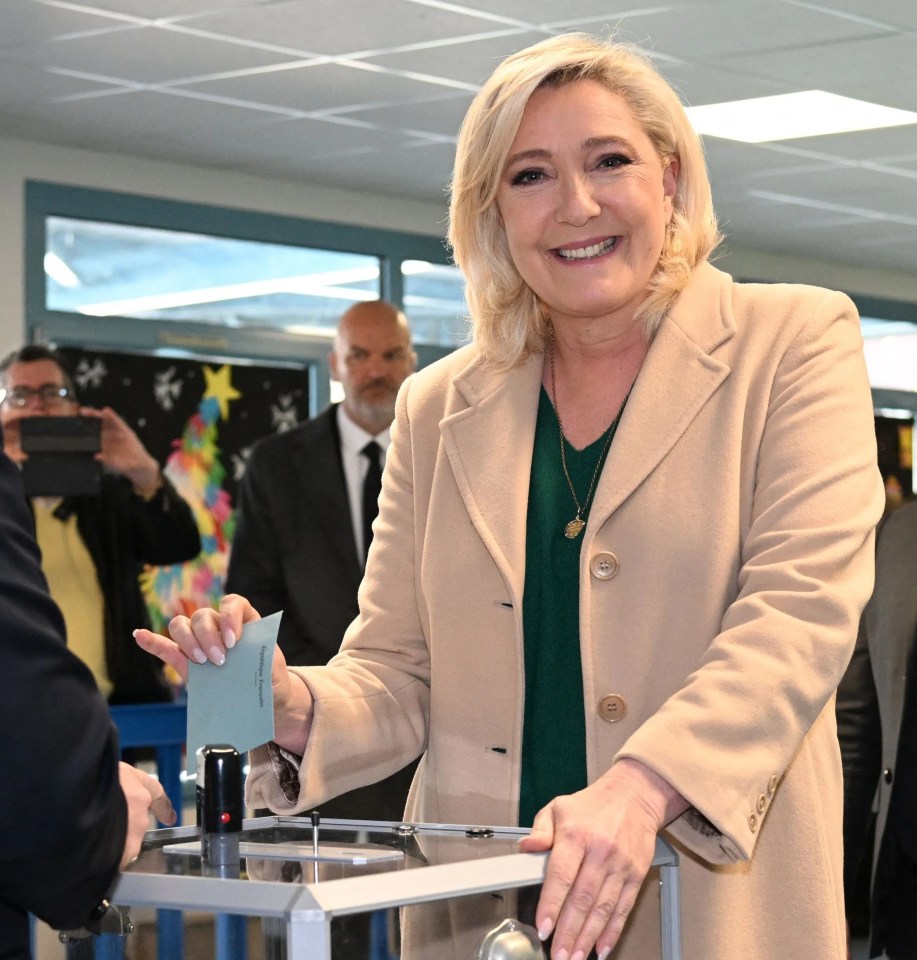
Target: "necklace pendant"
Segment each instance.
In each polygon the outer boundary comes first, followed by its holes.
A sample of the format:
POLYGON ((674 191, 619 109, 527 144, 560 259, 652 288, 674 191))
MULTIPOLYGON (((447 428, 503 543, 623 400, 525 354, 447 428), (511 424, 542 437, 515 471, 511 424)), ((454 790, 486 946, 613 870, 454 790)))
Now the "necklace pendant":
POLYGON ((566 524, 564 531, 566 538, 571 539, 575 539, 581 532, 587 523, 578 516, 566 524))

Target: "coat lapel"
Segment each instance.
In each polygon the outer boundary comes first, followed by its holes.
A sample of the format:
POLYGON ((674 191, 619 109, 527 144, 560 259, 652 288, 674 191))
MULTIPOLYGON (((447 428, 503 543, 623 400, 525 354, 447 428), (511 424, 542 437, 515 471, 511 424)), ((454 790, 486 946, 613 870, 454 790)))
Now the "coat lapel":
POLYGON ((713 350, 735 333, 729 304, 731 278, 707 265, 701 265, 661 326, 650 348, 625 409, 595 496, 588 530, 595 531, 638 487, 670 451, 730 372, 729 365, 711 355, 713 350))
POLYGON ((342 465, 339 436, 336 423, 336 407, 332 406, 311 421, 311 429, 300 434, 298 441, 298 455, 295 460, 298 479, 298 495, 313 506, 310 512, 312 521, 323 533, 328 543, 339 553, 358 583, 362 575, 361 562, 357 554, 347 487, 342 465))
MULTIPOLYGON (((587 529, 595 530, 629 497, 672 448, 730 372, 729 366, 711 353, 736 332, 730 310, 731 278, 706 264, 699 267, 655 337, 622 417, 590 514, 594 518, 587 529)), ((444 445, 469 517, 495 559, 517 603, 521 603, 525 572, 525 537, 530 471, 543 358, 537 354, 509 371, 498 372, 474 360, 455 377, 455 386, 464 404, 444 419, 441 426, 444 445)))
POLYGON ((543 357, 536 355, 508 371, 496 371, 475 360, 456 377, 455 386, 465 405, 444 419, 441 428, 444 446, 468 515, 498 566, 510 589, 514 604, 520 609, 525 575, 525 534, 532 453, 543 357))

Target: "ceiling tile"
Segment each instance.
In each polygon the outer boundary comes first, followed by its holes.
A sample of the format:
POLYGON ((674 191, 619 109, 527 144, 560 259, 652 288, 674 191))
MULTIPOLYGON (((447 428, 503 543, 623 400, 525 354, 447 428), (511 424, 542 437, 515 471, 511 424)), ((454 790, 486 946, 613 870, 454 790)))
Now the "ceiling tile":
MULTIPOLYGON (((237 131, 268 120, 265 114, 240 108, 152 91, 142 90, 64 102, 48 103, 31 108, 29 116, 45 125, 48 137, 60 138, 61 142, 117 145, 119 150, 127 148, 137 139, 195 129, 206 123, 208 130, 226 130, 237 131)), ((9 115, 18 116, 17 108, 12 108, 9 115)))
POLYGON ((900 28, 913 30, 917 29, 917 5, 907 0, 852 0, 832 0, 830 6, 839 12, 857 16, 870 21, 876 21, 900 28))
POLYGON ((186 88, 192 92, 256 103, 275 105, 286 109, 307 112, 406 100, 443 93, 445 88, 383 72, 369 71, 358 66, 332 63, 306 66, 194 83, 186 88))
POLYGON ((270 4, 261 8, 236 10, 206 15, 188 21, 188 25, 210 32, 295 50, 334 55, 370 50, 377 50, 420 42, 436 41, 447 37, 485 32, 493 26, 482 18, 435 7, 427 7, 400 0, 366 3, 361 6, 358 15, 342 16, 340 0, 287 0, 270 4))
POLYGON ((896 176, 892 171, 868 170, 859 167, 837 165, 806 171, 795 171, 789 175, 779 173, 758 175, 748 182, 750 190, 802 198, 814 204, 829 204, 838 211, 862 210, 865 219, 873 219, 871 215, 884 216, 891 220, 900 217, 912 218, 917 228, 917 185, 912 178, 896 176))
POLYGON ((0 52, 4 58, 21 62, 40 63, 52 68, 63 69, 136 83, 147 84, 213 73, 254 68, 293 59, 276 53, 224 41, 195 37, 169 29, 154 27, 134 27, 107 34, 91 34, 55 42, 34 44, 0 52))
POLYGON ((746 75, 737 70, 727 70, 714 66, 681 61, 677 62, 655 62, 657 69, 676 90, 685 104, 696 106, 725 101, 768 96, 791 92, 795 89, 781 81, 746 75))
POLYGON ((37 66, 5 62, 0 59, 0 110, 16 106, 20 107, 56 100, 61 98, 122 89, 112 85, 55 74, 37 66))
POLYGON ((917 39, 912 35, 901 34, 832 44, 814 45, 803 51, 785 51, 746 57, 721 64, 727 67, 734 66, 744 72, 764 77, 780 77, 798 89, 818 89, 906 110, 917 110, 917 39))
POLYGON ((431 144, 412 148, 394 149, 376 154, 369 158, 353 155, 327 158, 309 165, 322 170, 322 182, 358 189, 361 182, 367 191, 406 196, 417 196, 420 191, 423 197, 429 200, 442 202, 452 173, 454 150, 449 144, 431 144))
POLYGON ((91 3, 81 6, 147 19, 177 18, 181 19, 189 16, 235 8, 264 7, 275 0, 91 0, 91 3))
POLYGON ((503 36, 482 38, 448 43, 417 50, 409 50, 387 53, 367 58, 371 62, 395 69, 445 77, 480 86, 506 57, 547 37, 544 33, 514 32, 503 36))
MULTIPOLYGON (((811 45, 837 43, 846 39, 881 35, 882 28, 829 14, 823 6, 800 6, 784 0, 742 0, 734 3, 716 3, 702 2, 686 3, 675 9, 664 9, 639 17, 626 17, 618 22, 616 33, 619 39, 640 45, 650 51, 694 62, 717 64, 718 58, 780 50, 794 50, 811 45)), ((597 21, 588 28, 598 30, 602 21, 597 21)))
MULTIPOLYGON (((451 6, 486 14, 494 14, 509 20, 514 20, 521 24, 540 25, 558 20, 559 6, 556 0, 465 0, 451 6)), ((578 17, 608 17, 610 4, 607 0, 576 0, 576 4, 570 4, 568 8, 572 13, 574 9, 578 17)), ((414 0, 420 4, 428 0, 414 0)), ((651 6, 662 6, 662 2, 651 6)))
POLYGON ((123 28, 118 20, 91 13, 87 7, 67 8, 51 6, 31 0, 0 0, 0 23, 2 27, 0 34, 0 51, 19 45, 37 42, 86 31, 123 28))
POLYGON ((917 158, 917 124, 896 127, 806 138, 796 138, 765 145, 771 149, 803 157, 807 156, 817 159, 898 163, 902 158, 917 158))
POLYGON ((451 95, 423 101, 419 100, 387 106, 376 106, 372 108, 346 112, 345 116, 351 117, 376 123, 388 128, 429 132, 454 139, 471 101, 471 95, 451 95))

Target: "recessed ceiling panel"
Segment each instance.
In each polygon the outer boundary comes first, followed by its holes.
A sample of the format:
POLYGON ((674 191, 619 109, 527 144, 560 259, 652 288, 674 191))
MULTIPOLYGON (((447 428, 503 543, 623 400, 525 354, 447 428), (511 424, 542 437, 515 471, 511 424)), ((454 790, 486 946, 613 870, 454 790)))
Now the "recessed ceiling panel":
POLYGON ((804 51, 783 51, 727 61, 723 66, 763 77, 780 77, 800 90, 816 89, 907 110, 917 110, 917 41, 913 35, 899 34, 834 44, 812 45, 804 51))
POLYGON ((70 35, 85 31, 94 31, 119 28, 123 26, 118 20, 92 13, 90 7, 83 5, 68 7, 52 6, 32 0, 0 0, 0 51, 18 46, 70 35))
MULTIPOLYGON (((820 5, 800 5, 782 0, 760 0, 734 3, 693 3, 674 9, 665 9, 640 17, 626 17, 619 22, 617 32, 620 39, 646 47, 649 51, 716 66, 718 58, 780 50, 793 50, 812 45, 837 43, 844 40, 882 35, 886 32, 880 27, 833 15, 820 5)), ((599 29, 599 21, 593 27, 599 29)))
POLYGON ((205 74, 254 68, 293 59, 286 56, 253 47, 206 38, 195 37, 169 29, 153 27, 132 27, 109 33, 81 35, 64 41, 41 43, 0 51, 0 59, 43 64, 49 67, 144 84, 175 80, 205 74))
POLYGON ((839 12, 862 18, 869 21, 884 23, 893 27, 913 30, 917 28, 917 4, 904 0, 855 0, 833 0, 830 6, 839 12))
POLYGON ((455 139, 460 126, 471 100, 471 95, 458 95, 444 98, 440 97, 424 101, 420 100, 388 106, 379 106, 347 112, 342 115, 379 124, 387 128, 428 132, 455 139))
POLYGON ((127 93, 75 100, 64 103, 52 103, 30 110, 30 116, 46 125, 49 133, 67 137, 66 142, 76 143, 72 136, 75 131, 85 131, 81 139, 96 142, 118 143, 122 148, 129 147, 133 139, 190 130, 206 122, 208 129, 238 132, 254 124, 262 123, 265 115, 233 106, 209 103, 195 99, 152 91, 134 91, 127 93))
POLYGON ((800 138, 769 146, 790 152, 839 160, 846 160, 896 163, 901 158, 917 158, 917 124, 881 129, 851 132, 827 136, 800 138))
POLYGON ((38 105, 63 98, 119 89, 124 89, 113 85, 56 74, 39 67, 28 64, 16 64, 0 60, 0 110, 32 104, 38 105))
POLYGON ((82 4, 100 10, 147 19, 174 18, 179 19, 208 12, 223 11, 227 9, 266 6, 275 0, 91 0, 91 4, 82 4))
POLYGON ((415 97, 425 97, 445 92, 445 88, 381 71, 331 63, 256 73, 195 83, 187 88, 195 93, 281 107, 290 110, 306 112, 407 101, 415 97))
POLYGON ((367 59, 388 68, 446 77, 477 86, 481 85, 505 57, 548 37, 543 33, 522 31, 507 33, 501 36, 467 40, 423 48, 404 50, 376 55, 367 59))
POLYGON ((733 100, 769 96, 793 91, 781 81, 746 75, 737 71, 720 69, 716 66, 681 61, 677 62, 656 62, 655 66, 674 88, 686 105, 696 106, 733 100))
POLYGON ((288 0, 267 5, 262 8, 234 10, 202 16, 187 23, 195 28, 238 38, 248 42, 258 41, 281 48, 335 55, 441 40, 448 37, 485 32, 494 28, 491 23, 478 17, 444 9, 447 5, 423 6, 400 0, 389 0, 362 4, 357 15, 344 11, 339 0, 288 0))
POLYGON ((450 145, 432 144, 424 147, 391 149, 368 157, 352 154, 336 157, 332 156, 310 163, 310 169, 319 169, 322 173, 322 181, 357 190, 362 183, 364 191, 416 197, 419 189, 430 200, 445 202, 446 190, 451 176, 455 150, 450 145))

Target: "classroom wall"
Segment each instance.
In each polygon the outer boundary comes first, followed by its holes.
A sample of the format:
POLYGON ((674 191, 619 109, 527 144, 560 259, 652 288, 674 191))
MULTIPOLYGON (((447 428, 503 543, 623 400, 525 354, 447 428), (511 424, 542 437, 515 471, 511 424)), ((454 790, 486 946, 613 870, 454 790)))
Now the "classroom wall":
MULTIPOLYGON (((302 182, 278 180, 211 169, 0 138, 0 288, 4 293, 0 306, 0 356, 19 345, 24 337, 24 185, 27 178, 216 205, 442 236, 447 208, 443 204, 351 191, 302 182)), ((739 248, 726 243, 716 263, 736 277, 814 283, 865 295, 917 302, 917 276, 802 259, 795 256, 739 248)))

